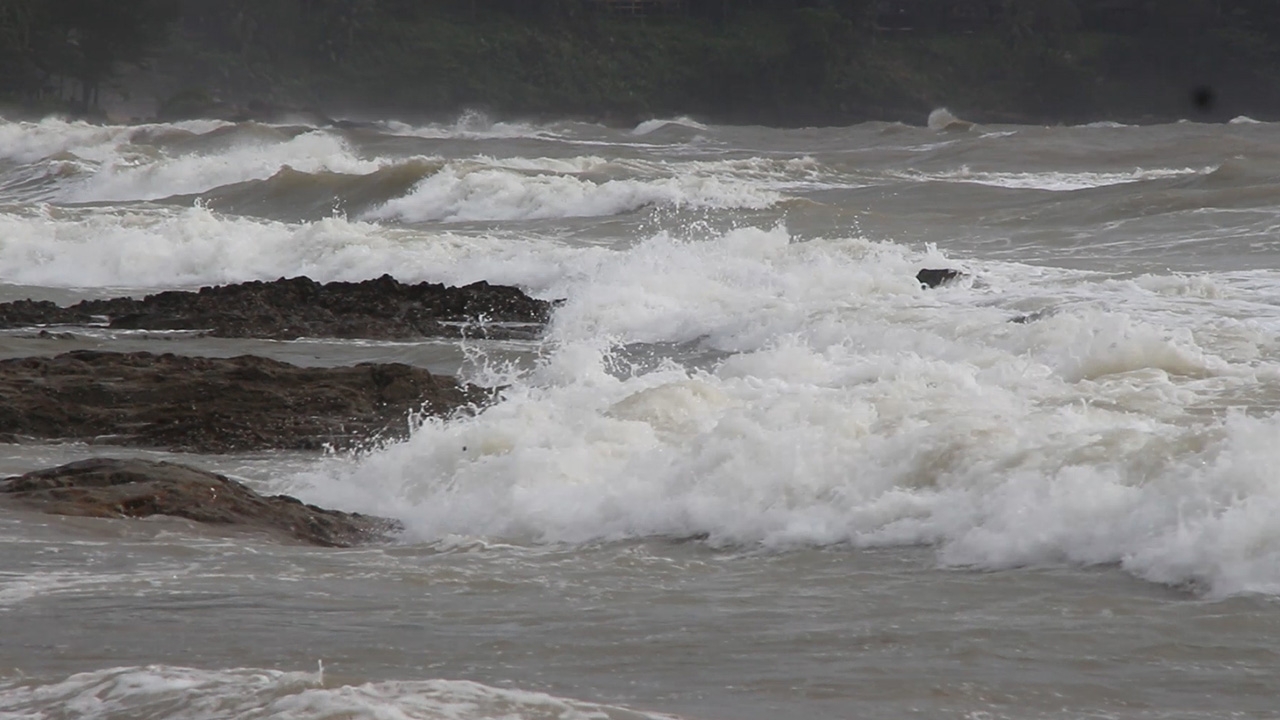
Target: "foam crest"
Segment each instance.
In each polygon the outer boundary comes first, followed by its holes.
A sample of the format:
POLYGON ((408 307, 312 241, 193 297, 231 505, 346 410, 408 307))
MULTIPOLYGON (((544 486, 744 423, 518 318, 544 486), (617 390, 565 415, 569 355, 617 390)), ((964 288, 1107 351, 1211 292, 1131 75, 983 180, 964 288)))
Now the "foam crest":
POLYGON ((1029 333, 1030 349, 1040 349, 1042 359, 1064 378, 1071 381, 1091 379, 1139 370, 1156 369, 1172 375, 1198 377, 1229 370, 1225 363, 1205 353, 1188 328, 1168 328, 1141 321, 1126 313, 1111 313, 1082 309, 1076 312, 1056 314, 1032 325, 1029 333))
POLYGON ((350 174, 372 173, 389 163, 358 158, 342 138, 320 131, 311 131, 283 141, 244 143, 210 154, 183 154, 175 156, 143 157, 131 154, 121 154, 106 161, 90 176, 75 184, 64 193, 63 199, 80 202, 97 201, 148 200, 201 192, 228 184, 269 178, 286 166, 301 172, 313 173, 322 171, 350 174))
POLYGON ((1120 172, 1071 172, 1059 171, 1037 172, 983 172, 963 167, 954 171, 924 173, 912 171, 891 174, 907 179, 940 182, 956 182, 1016 189, 1031 189, 1064 192, 1160 179, 1206 175, 1214 171, 1216 167, 1194 168, 1169 168, 1137 169, 1120 172))
POLYGON ((515 122, 496 122, 483 113, 475 111, 469 111, 461 114, 453 124, 431 124, 418 126, 398 121, 385 121, 377 124, 385 131, 394 135, 432 139, 552 139, 559 137, 551 127, 515 122))
POLYGON ((670 716, 654 715, 618 707, 587 703, 536 692, 492 687, 474 682, 445 680, 393 681, 347 685, 327 683, 322 672, 312 673, 256 669, 208 670, 163 665, 112 668, 74 675, 61 682, 42 684, 19 681, 0 681, 0 711, 19 718, 93 718, 101 720, 211 720, 232 717, 248 717, 275 720, 300 720, 314 718, 394 718, 408 720, 487 720, 495 717, 525 720, 675 720, 670 716))
POLYGON ((313 492, 405 519, 413 539, 444 543, 478 536, 528 542, 582 542, 655 536, 706 536, 712 544, 774 547, 845 544, 862 547, 934 544, 943 563, 991 569, 1060 563, 1119 564, 1140 577, 1220 594, 1280 591, 1280 534, 1269 520, 1280 507, 1280 491, 1266 474, 1280 459, 1274 441, 1278 419, 1237 416, 1196 426, 1075 401, 1052 376, 1038 372, 1040 382, 1017 382, 1011 367, 984 370, 933 360, 884 355, 863 357, 844 347, 819 352, 795 343, 734 359, 710 375, 669 369, 635 378, 613 379, 579 347, 546 387, 511 390, 503 403, 472 419, 426 425, 407 441, 307 480, 313 492), (782 365, 788 371, 759 374, 782 365))
POLYGON ((559 340, 585 343, 602 336, 620 343, 701 341, 724 351, 756 350, 780 336, 795 332, 843 334, 856 324, 855 311, 868 296, 878 297, 882 312, 893 313, 897 305, 911 305, 921 293, 914 277, 917 262, 945 263, 937 252, 913 253, 898 245, 854 239, 794 243, 785 226, 766 229, 747 227, 708 237, 685 238, 663 231, 625 251, 584 255, 562 282, 548 291, 567 300, 555 314, 553 330, 559 340))
POLYGON ((364 215, 367 219, 412 222, 443 221, 502 221, 576 217, 595 217, 617 215, 652 205, 681 208, 742 208, 757 209, 771 206, 782 199, 778 193, 746 181, 712 176, 681 175, 662 178, 595 180, 571 174, 532 174, 513 169, 451 163, 439 172, 419 182, 409 194, 389 201, 364 215))
POLYGON ((1212 401, 1223 382, 1276 382, 1252 360, 1231 361, 1206 350, 1192 333, 1161 312, 1119 312, 1072 306, 1035 323, 1011 325, 984 282, 925 292, 915 283, 911 269, 947 262, 934 249, 920 253, 898 245, 853 239, 794 242, 785 229, 746 228, 695 240, 659 234, 627 250, 579 255, 553 294, 569 298, 554 317, 547 354, 538 368, 510 383, 501 402, 475 417, 426 423, 409 440, 296 477, 298 491, 323 503, 401 517, 415 540, 447 543, 474 538, 573 543, 654 536, 704 536, 714 544, 782 549, 799 545, 936 545, 943 563, 991 568, 1060 563, 1118 563, 1140 577, 1227 594, 1280 589, 1280 531, 1260 520, 1280 502, 1280 488, 1263 478, 1280 453, 1266 438, 1280 429, 1278 416, 1187 412, 1199 403, 1212 401), (704 371, 669 362, 628 365, 645 344, 692 344, 731 353, 704 371))
POLYGON ((120 146, 128 144, 136 133, 151 131, 162 127, 197 133, 207 132, 227 124, 220 121, 193 121, 164 125, 130 126, 100 125, 51 117, 35 122, 14 122, 0 119, 0 158, 25 163, 30 163, 62 153, 73 152, 79 157, 92 160, 104 161, 110 158, 120 146))
POLYGON ((642 122, 633 129, 632 134, 639 136, 647 135, 659 130, 670 127, 674 127, 692 130, 705 131, 710 129, 705 125, 685 116, 668 119, 653 119, 642 122))
POLYGON ((975 127, 974 123, 960 119, 945 108, 937 108, 930 113, 927 120, 927 127, 932 130, 940 132, 966 132, 975 127))
POLYGON ((1026 471, 1013 474, 991 492, 955 497, 947 513, 962 513, 953 522, 970 526, 950 540, 942 555, 947 562, 993 567, 1069 561, 1086 564, 1117 563, 1141 578, 1196 589, 1218 597, 1242 593, 1280 594, 1280 535, 1269 520, 1280 508, 1280 490, 1269 471, 1280 459, 1274 439, 1280 428, 1280 418, 1233 415, 1198 430, 1143 436, 1135 433, 1097 454, 1097 465, 1077 464, 1058 468, 1050 475, 1026 471), (1145 465, 1149 472, 1140 474, 1122 466, 1121 453, 1147 455, 1129 462, 1145 465), (1177 460, 1158 458, 1157 453, 1180 454, 1177 460), (985 522, 971 524, 974 513, 985 522))
POLYGON ((389 272, 404 282, 430 281, 464 284, 480 280, 537 287, 552 283, 565 259, 579 252, 527 234, 464 236, 444 232, 410 233, 338 217, 297 224, 225 216, 201 207, 108 212, 96 209, 58 209, 43 205, 18 214, 0 213, 0 278, 10 283, 59 287, 171 288, 305 275, 319 281, 369 279, 389 272))

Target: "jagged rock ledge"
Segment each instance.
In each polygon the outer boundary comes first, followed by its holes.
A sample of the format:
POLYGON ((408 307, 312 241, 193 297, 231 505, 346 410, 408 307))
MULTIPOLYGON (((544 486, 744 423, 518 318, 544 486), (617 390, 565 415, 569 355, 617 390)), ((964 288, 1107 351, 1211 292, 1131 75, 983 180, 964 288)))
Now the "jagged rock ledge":
POLYGON ((305 277, 205 287, 196 292, 168 291, 144 297, 84 301, 65 308, 49 301, 24 300, 0 304, 0 329, 56 325, 104 325, 119 329, 164 330, 198 330, 216 337, 292 340, 301 337, 326 337, 401 340, 405 339, 475 337, 502 339, 537 337, 549 315, 550 303, 530 297, 517 288, 478 282, 460 288, 428 283, 403 284, 388 275, 359 283, 335 282, 322 284, 305 277))
POLYGON ((349 448, 376 438, 399 438, 409 433, 412 414, 447 415, 483 404, 491 398, 491 391, 457 382, 455 378, 400 364, 363 364, 350 367, 304 368, 261 357, 207 358, 167 354, 76 351, 50 357, 32 357, 0 361, 0 441, 14 442, 25 439, 64 440, 209 453, 271 449, 349 448))
POLYGON ((111 518, 138 518, 156 515, 176 516, 203 523, 234 526, 282 535, 320 546, 343 547, 384 540, 401 529, 396 521, 372 516, 323 509, 284 495, 264 496, 229 478, 178 464, 135 459, 96 458, 0 480, 0 502, 10 506, 53 514, 111 518))
POLYGON ((964 274, 958 270, 945 268, 943 269, 922 269, 917 273, 916 278, 923 288, 936 288, 945 284, 964 274))

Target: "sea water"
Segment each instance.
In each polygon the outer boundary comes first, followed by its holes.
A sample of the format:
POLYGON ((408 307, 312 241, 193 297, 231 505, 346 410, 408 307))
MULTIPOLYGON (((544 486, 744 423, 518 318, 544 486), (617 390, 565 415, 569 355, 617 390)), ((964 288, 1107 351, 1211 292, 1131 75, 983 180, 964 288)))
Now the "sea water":
POLYGON ((954 122, 797 129, 713 126, 678 117, 621 129, 576 122, 504 124, 471 113, 454 124, 366 123, 333 127, 205 121, 134 126, 0 121, 0 299, 74 300, 278 277, 512 284, 559 305, 538 341, 261 341, 79 328, 70 337, 0 332, 0 357, 47 355, 80 348, 265 355, 308 366, 402 361, 502 389, 498 402, 476 416, 422 421, 407 439, 348 454, 264 453, 204 457, 60 443, 0 447, 0 473, 13 474, 93 455, 173 458, 328 507, 397 517, 406 529, 392 545, 343 550, 304 548, 170 518, 118 521, 0 512, 0 717, 27 718, 904 718, 1195 718, 1280 717, 1280 124, 993 127, 954 122), (923 289, 914 276, 922 268, 956 268, 964 274, 940 288, 923 289))

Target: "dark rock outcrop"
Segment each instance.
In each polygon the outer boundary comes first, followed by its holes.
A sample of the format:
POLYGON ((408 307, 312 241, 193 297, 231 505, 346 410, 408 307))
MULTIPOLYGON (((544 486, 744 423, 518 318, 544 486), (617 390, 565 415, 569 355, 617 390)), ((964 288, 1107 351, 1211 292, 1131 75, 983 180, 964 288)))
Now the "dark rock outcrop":
POLYGON ((230 525, 281 534, 315 545, 343 547, 381 540, 400 529, 395 520, 323 509, 284 495, 262 496, 235 480, 179 464, 135 459, 124 460, 96 458, 0 480, 0 501, 9 505, 53 514, 113 518, 136 518, 157 515, 176 516, 203 523, 230 525))
POLYGON ((326 446, 349 447, 379 437, 397 438, 408 433, 410 415, 418 412, 441 416, 487 401, 489 391, 403 364, 363 364, 352 367, 304 368, 261 357, 205 358, 167 354, 76 351, 54 356, 0 360, 0 439, 41 438, 201 452, 222 452, 267 449, 319 449, 326 446))
POLYGON ((960 271, 953 269, 922 269, 917 273, 916 278, 921 285, 928 288, 935 288, 952 280, 961 275, 960 271))
POLYGON ((337 282, 322 284, 305 277, 200 288, 198 292, 168 291, 137 299, 87 300, 65 308, 48 301, 24 300, 0 304, 0 329, 52 325, 106 325, 111 328, 155 330, 199 330, 216 337, 235 338, 290 339, 313 337, 396 339, 479 337, 499 339, 535 337, 549 316, 550 303, 529 297, 517 288, 478 282, 460 288, 428 283, 408 285, 388 276, 357 283, 337 282), (511 323, 527 325, 523 327, 488 323, 511 323))

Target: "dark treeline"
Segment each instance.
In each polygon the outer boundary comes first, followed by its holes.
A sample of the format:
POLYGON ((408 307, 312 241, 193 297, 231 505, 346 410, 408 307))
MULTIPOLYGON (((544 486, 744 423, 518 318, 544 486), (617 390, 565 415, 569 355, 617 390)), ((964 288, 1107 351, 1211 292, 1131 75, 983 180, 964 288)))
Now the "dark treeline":
POLYGON ((37 99, 55 92, 59 98, 66 94, 71 83, 72 102, 84 112, 96 103, 99 90, 121 64, 141 61, 167 39, 170 24, 179 17, 179 7, 169 0, 0 0, 0 92, 37 99))
POLYGON ((1198 113, 1280 115, 1280 2, 1265 0, 0 0, 0 96, 37 107, 89 112, 99 105, 105 89, 121 94, 152 93, 168 115, 241 112, 247 107, 312 107, 351 112, 450 113, 469 106, 509 114, 589 116, 624 121, 655 114, 690 113, 724 121, 798 124, 913 117, 943 103, 978 117, 1019 120, 1166 119, 1198 113))

